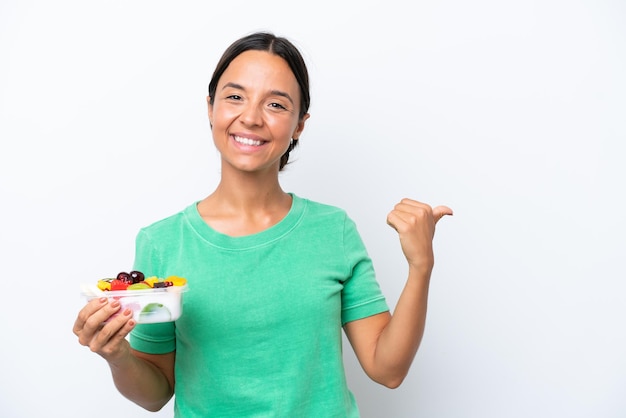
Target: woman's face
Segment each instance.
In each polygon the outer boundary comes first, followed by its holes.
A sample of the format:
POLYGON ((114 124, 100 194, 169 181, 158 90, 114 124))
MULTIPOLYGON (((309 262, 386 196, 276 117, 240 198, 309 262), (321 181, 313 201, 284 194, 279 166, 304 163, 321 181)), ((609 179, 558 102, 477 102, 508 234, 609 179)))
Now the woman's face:
POLYGON ((280 57, 264 51, 251 50, 242 53, 233 60, 219 79, 212 106, 209 102, 209 116, 212 126, 213 138, 222 158, 222 162, 236 169, 249 172, 268 170, 278 170, 281 156, 285 153, 292 138, 298 138, 304 127, 308 114, 300 120, 299 115, 300 91, 299 86, 288 64, 280 57))

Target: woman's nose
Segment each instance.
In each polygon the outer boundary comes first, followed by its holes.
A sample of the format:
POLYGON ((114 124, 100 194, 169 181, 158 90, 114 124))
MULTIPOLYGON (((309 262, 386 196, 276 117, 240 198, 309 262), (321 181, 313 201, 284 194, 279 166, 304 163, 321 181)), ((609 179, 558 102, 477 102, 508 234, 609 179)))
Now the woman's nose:
POLYGON ((259 105, 253 104, 251 103, 244 108, 240 116, 241 122, 248 126, 262 125, 263 121, 263 117, 262 110, 259 105))

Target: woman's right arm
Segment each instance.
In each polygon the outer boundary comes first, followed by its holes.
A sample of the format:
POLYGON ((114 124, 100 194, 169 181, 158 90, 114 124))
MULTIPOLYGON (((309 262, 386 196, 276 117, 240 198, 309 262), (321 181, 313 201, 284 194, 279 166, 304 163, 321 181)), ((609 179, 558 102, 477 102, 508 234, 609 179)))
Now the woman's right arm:
POLYGON ((140 352, 132 349, 126 337, 135 326, 135 322, 132 318, 132 312, 128 309, 114 316, 120 309, 119 302, 105 298, 99 298, 91 301, 80 311, 74 325, 73 331, 78 337, 80 344, 88 347, 107 361, 111 370, 114 383, 122 395, 149 411, 157 411, 167 404, 174 392, 174 372, 175 352, 157 355, 140 352))

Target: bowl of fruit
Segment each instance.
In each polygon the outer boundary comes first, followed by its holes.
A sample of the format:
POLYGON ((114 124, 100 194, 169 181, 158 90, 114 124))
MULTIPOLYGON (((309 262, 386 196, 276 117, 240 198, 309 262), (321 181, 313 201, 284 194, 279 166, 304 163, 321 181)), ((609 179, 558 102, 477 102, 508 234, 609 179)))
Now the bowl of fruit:
POLYGON ((133 319, 138 323, 150 323, 171 322, 176 320, 182 315, 182 295, 187 289, 187 282, 185 278, 177 276, 170 276, 163 278, 155 276, 146 277, 142 272, 134 270, 129 272, 119 272, 116 277, 100 279, 94 284, 88 284, 81 286, 81 294, 89 300, 101 297, 113 298, 119 301, 121 305, 120 313, 129 308, 133 313, 133 319))

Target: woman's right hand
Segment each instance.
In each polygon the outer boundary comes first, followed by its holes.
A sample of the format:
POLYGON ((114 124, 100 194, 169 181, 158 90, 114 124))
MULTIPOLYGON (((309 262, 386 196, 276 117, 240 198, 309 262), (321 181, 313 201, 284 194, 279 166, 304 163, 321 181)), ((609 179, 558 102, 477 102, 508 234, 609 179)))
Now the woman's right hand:
POLYGON ((126 338, 135 325, 130 308, 120 312, 120 303, 116 300, 103 297, 91 300, 81 309, 74 324, 73 331, 78 338, 80 344, 89 347, 91 351, 97 353, 109 362, 119 360, 130 354, 130 346, 126 338))
POLYGON ((174 374, 175 352, 163 354, 150 354, 133 351, 126 337, 136 324, 130 309, 121 310, 120 304, 117 300, 104 297, 94 299, 87 303, 80 311, 74 324, 73 331, 78 338, 80 344, 87 347, 104 358, 109 364, 115 385, 124 396, 147 410, 155 412, 161 409, 172 398, 174 391, 174 374))

